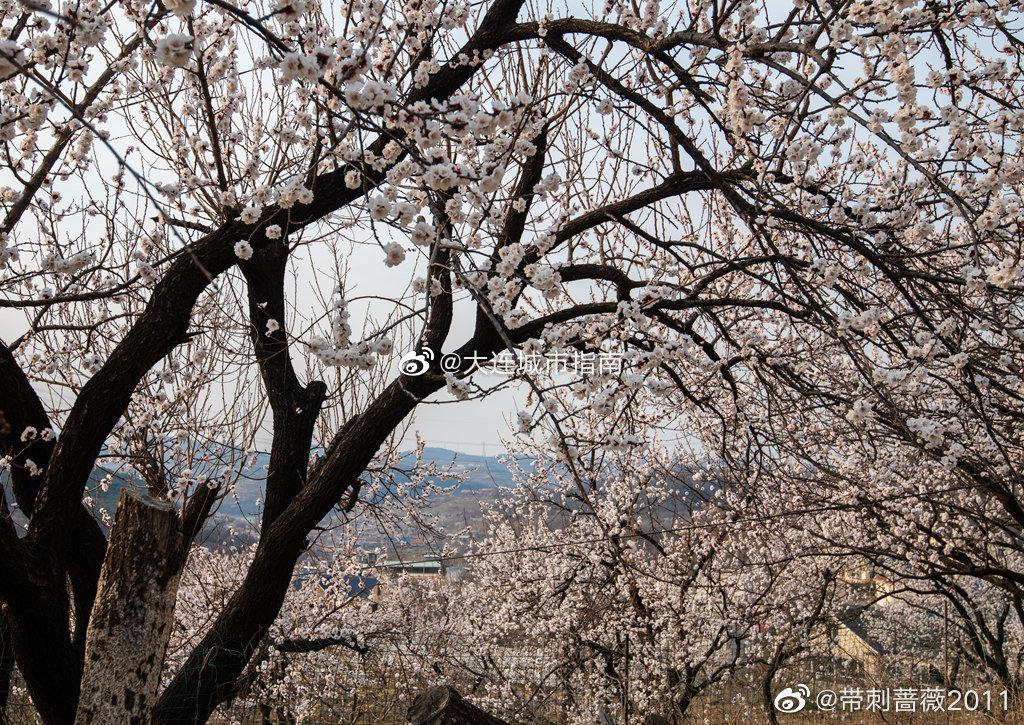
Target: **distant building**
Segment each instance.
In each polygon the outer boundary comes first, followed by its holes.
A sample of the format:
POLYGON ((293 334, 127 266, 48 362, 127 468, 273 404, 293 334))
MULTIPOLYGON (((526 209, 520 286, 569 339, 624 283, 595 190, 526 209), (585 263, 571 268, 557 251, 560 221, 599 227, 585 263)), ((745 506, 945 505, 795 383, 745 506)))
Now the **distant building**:
POLYGON ((378 564, 378 568, 382 570, 382 573, 391 573, 398 574, 403 573, 420 576, 445 576, 447 569, 443 561, 436 559, 432 559, 405 561, 398 559, 392 559, 378 564))
POLYGON ((315 572, 302 572, 296 575, 292 581, 292 589, 297 591, 312 580, 325 593, 331 592, 335 595, 343 595, 353 599, 360 598, 376 599, 380 596, 382 586, 387 580, 402 575, 417 577, 447 577, 448 568, 441 559, 414 559, 408 560, 394 559, 381 562, 367 568, 376 570, 376 574, 343 574, 339 581, 334 575, 315 572))
POLYGON ((811 649, 815 654, 854 661, 867 676, 878 682, 884 681, 886 670, 902 661, 906 664, 907 646, 912 643, 915 647, 914 666, 934 680, 935 673, 941 673, 943 665, 940 660, 938 645, 921 632, 894 632, 878 629, 878 621, 886 621, 886 612, 899 603, 892 595, 896 589, 894 581, 879 572, 868 559, 857 560, 840 573, 839 579, 844 589, 848 605, 836 614, 822 635, 812 638, 811 649))

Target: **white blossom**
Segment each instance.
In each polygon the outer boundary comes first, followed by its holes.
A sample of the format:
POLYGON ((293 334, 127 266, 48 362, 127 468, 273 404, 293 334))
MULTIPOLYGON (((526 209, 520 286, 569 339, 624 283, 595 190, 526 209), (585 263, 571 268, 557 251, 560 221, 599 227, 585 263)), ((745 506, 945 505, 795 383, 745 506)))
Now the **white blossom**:
POLYGON ((234 248, 235 256, 243 260, 249 260, 253 255, 253 248, 249 243, 243 240, 235 243, 234 248))
POLYGON ((401 245, 397 242, 393 242, 385 245, 384 250, 386 255, 385 260, 385 265, 389 267, 399 266, 405 259, 405 251, 401 245))
POLYGON ((193 54, 193 46, 194 38, 187 34, 170 34, 156 39, 156 53, 158 61, 165 65, 182 68, 188 65, 193 54))

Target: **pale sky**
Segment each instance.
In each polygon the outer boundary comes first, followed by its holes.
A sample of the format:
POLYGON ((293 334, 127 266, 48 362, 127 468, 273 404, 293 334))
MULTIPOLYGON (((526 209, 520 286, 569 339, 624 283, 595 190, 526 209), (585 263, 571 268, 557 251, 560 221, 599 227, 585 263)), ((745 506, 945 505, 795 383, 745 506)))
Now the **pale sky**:
MULTIPOLYGON (((493 455, 502 451, 501 439, 511 432, 517 408, 517 393, 509 388, 490 395, 486 399, 455 402, 443 391, 421 405, 415 414, 414 423, 406 440, 408 447, 414 446, 416 433, 430 445, 468 453, 493 455)), ((384 296, 400 292, 413 276, 411 259, 398 268, 390 269, 381 264, 382 254, 377 246, 365 245, 357 248, 349 258, 350 280, 357 280, 349 296, 373 293, 384 296)), ((27 323, 23 311, 0 308, 0 339, 8 344, 26 331, 27 323)), ((448 347, 456 347, 468 338, 473 328, 464 307, 456 316, 448 347)), ((295 304, 298 311, 324 309, 316 300, 310 287, 302 287, 295 304)), ((360 311, 353 306, 353 327, 358 338, 360 311)), ((261 448, 269 445, 269 428, 266 434, 259 436, 258 444, 261 448)), ((321 281, 329 288, 334 284, 333 277, 320 273, 321 281)), ((302 354, 301 345, 294 344, 293 357, 302 354)), ((297 360, 297 369, 301 370, 302 364, 297 360)), ((70 195, 73 190, 66 190, 65 194, 70 195)))

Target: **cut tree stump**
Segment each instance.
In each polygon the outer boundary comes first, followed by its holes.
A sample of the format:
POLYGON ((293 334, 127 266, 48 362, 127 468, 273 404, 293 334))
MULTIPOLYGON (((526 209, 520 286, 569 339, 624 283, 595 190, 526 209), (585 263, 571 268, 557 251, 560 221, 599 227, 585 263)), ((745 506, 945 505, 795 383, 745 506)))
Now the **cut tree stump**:
POLYGON ((512 725, 506 721, 493 716, 468 702, 451 686, 439 686, 428 689, 416 696, 408 710, 409 725, 512 725))
POLYGON ((180 538, 177 511, 168 503, 125 489, 122 493, 110 535, 86 638, 85 662, 76 725, 118 725, 124 723, 143 725, 149 723, 159 687, 162 667, 173 624, 174 607, 179 577, 178 557, 180 538))

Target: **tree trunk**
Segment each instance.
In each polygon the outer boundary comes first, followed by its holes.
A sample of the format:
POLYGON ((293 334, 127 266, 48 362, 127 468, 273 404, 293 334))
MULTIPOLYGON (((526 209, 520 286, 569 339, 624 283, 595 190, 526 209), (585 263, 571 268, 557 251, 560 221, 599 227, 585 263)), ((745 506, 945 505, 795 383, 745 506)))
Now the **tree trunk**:
POLYGON ((409 725, 511 725, 505 721, 493 716, 464 700, 458 692, 449 686, 439 686, 424 691, 415 698, 408 710, 409 725))
POLYGON ((76 724, 148 723, 155 704, 163 662, 173 625, 173 614, 179 576, 178 562, 179 540, 178 516, 172 505, 126 489, 122 493, 112 529, 86 639, 85 664, 76 724))
POLYGON ((0 724, 7 723, 6 712, 10 697, 14 664, 14 654, 8 631, 7 615, 4 606, 0 604, 0 724))
POLYGON ((774 681, 784 657, 784 643, 780 643, 777 647, 768 665, 768 668, 762 681, 761 686, 762 703, 765 709, 766 715, 769 725, 779 725, 779 721, 774 704, 774 681))

